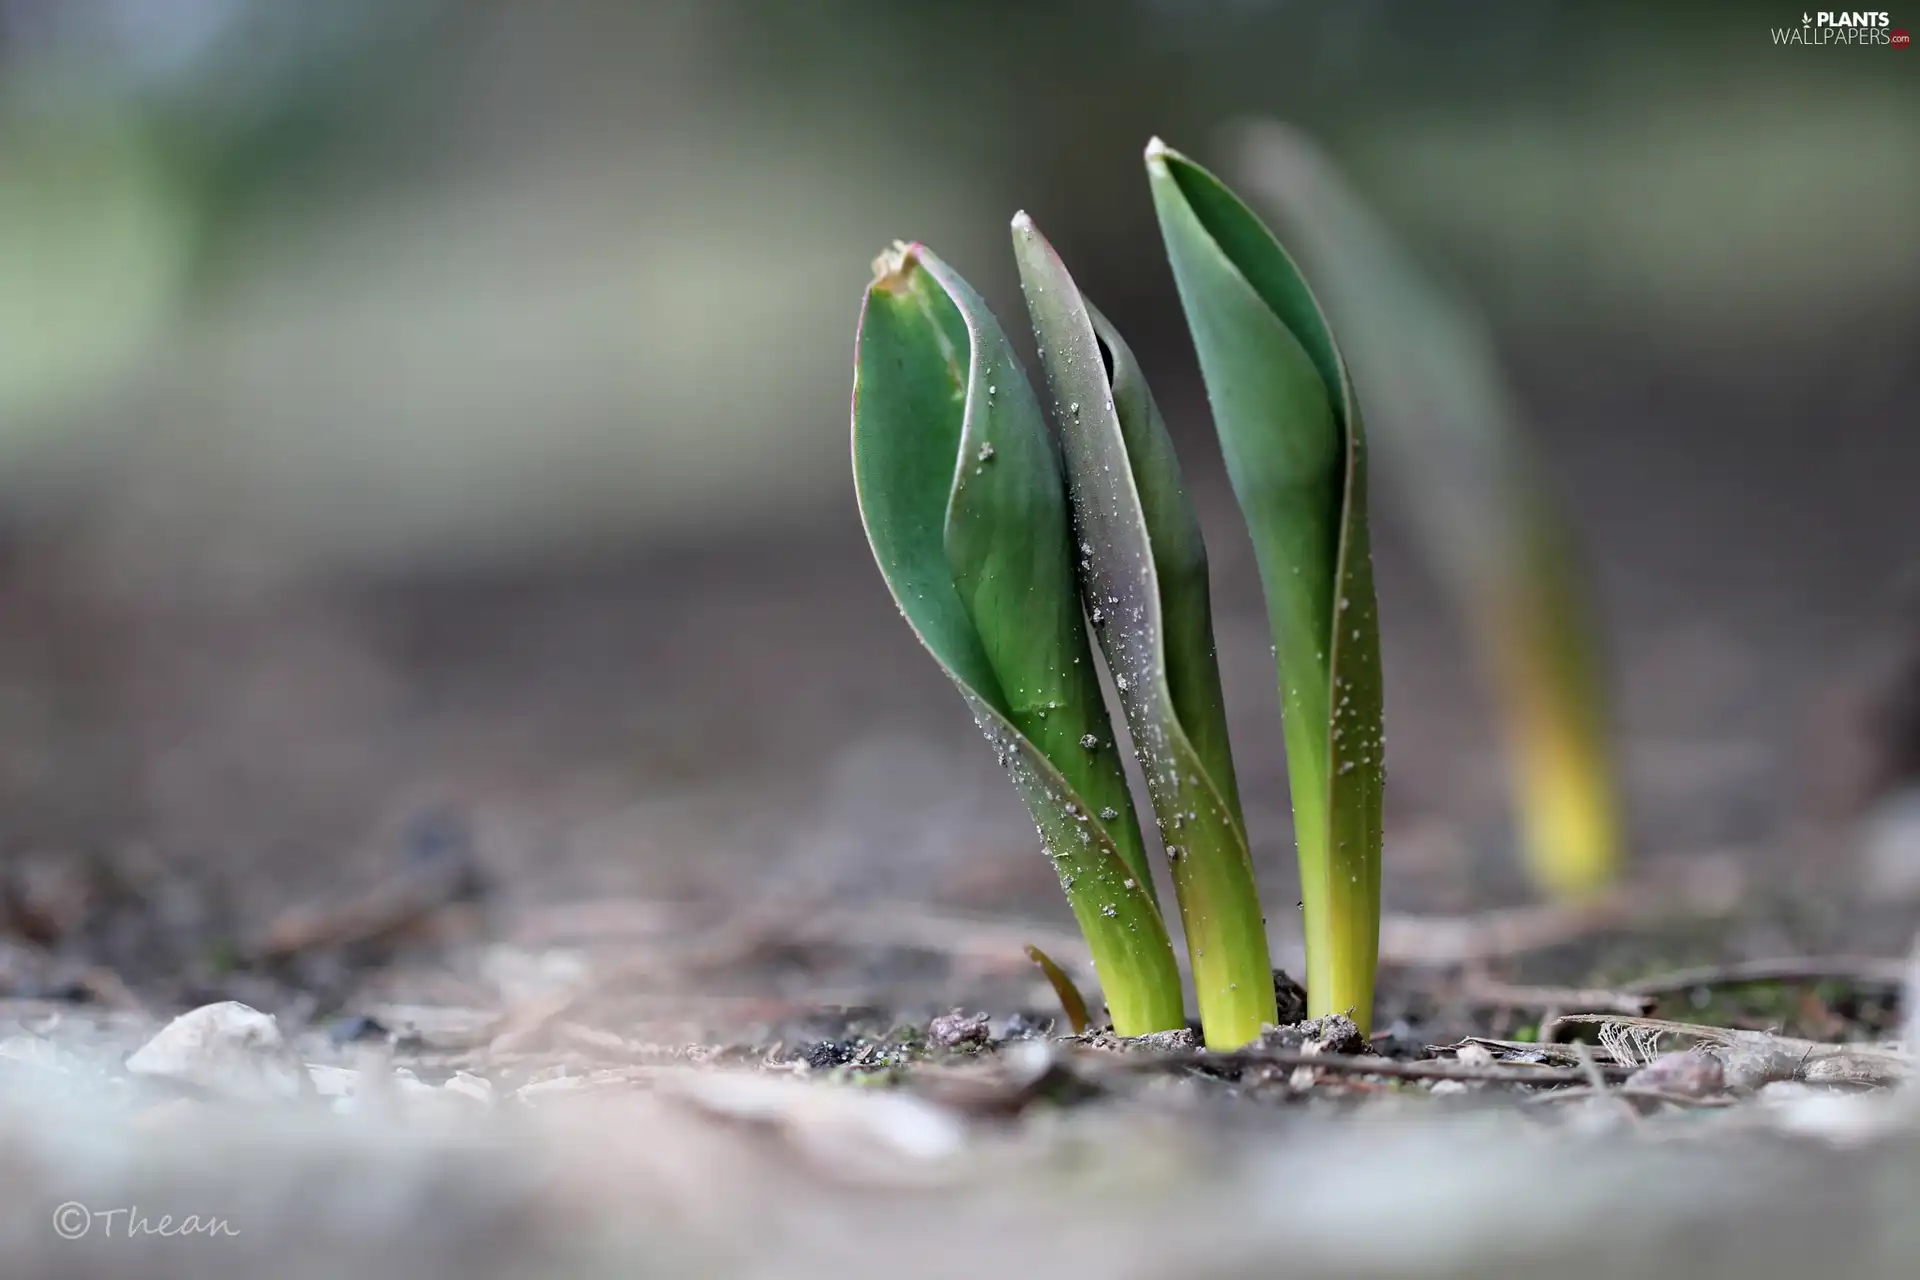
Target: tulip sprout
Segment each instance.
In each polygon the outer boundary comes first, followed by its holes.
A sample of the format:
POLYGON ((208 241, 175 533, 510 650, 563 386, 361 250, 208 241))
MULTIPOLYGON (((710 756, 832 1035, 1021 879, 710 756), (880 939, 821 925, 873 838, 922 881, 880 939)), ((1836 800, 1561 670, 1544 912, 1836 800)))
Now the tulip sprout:
MULTIPOLYGON (((877 262, 858 337, 852 444, 858 501, 875 557, 904 616, 962 693, 1028 807, 1088 942, 1117 1032, 1130 1036, 1185 1025, 1180 980, 1086 633, 1091 622, 1146 782, 1187 943, 1206 1043, 1217 1050, 1244 1046, 1277 1017, 1267 942, 1228 738, 1211 622, 1205 544, 1163 421, 1129 347, 1084 296, 1031 219, 1014 219, 1013 243, 1053 410, 1057 444, 1001 328, 966 282, 923 246, 897 246, 877 262)), ((1370 1021, 1379 918, 1382 757, 1380 663, 1365 509, 1365 451, 1357 405, 1331 331, 1290 257, 1217 178, 1155 141, 1146 154, 1151 189, 1238 501, 1253 537, 1275 643, 1307 932, 1309 1012, 1370 1021)))
POLYGON ((861 319, 853 409, 853 464, 860 510, 879 566, 905 618, 960 690, 1026 803, 1092 952, 1116 1027, 1125 1036, 1177 1028, 1185 1022, 1179 978, 1082 620, 1064 486, 1038 402, 1002 331, 978 296, 934 254, 918 245, 897 247, 878 260, 861 319))
POLYGON ((1278 213, 1323 285, 1323 294, 1349 334, 1351 355, 1367 392, 1384 472, 1400 476, 1402 501, 1464 618, 1503 715, 1523 849, 1537 884, 1555 896, 1578 899, 1605 888, 1619 874, 1622 824, 1607 724, 1607 700, 1587 578, 1484 327, 1467 303, 1424 270, 1327 158, 1304 135, 1275 123, 1243 127, 1238 150, 1251 194, 1278 213))

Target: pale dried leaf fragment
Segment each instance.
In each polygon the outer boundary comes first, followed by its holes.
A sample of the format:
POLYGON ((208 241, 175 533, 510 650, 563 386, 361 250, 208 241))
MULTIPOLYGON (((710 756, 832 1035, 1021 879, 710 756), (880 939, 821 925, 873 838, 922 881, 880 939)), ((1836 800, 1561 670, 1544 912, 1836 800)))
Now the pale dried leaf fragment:
POLYGON ((1748 1094, 1778 1080, 1870 1087, 1895 1084, 1909 1077, 1911 1061, 1904 1048, 1892 1045, 1832 1044, 1759 1032, 1664 1020, 1605 1014, 1567 1014, 1552 1025, 1575 1024, 1596 1026, 1601 1042, 1617 1060, 1633 1065, 1648 1066, 1660 1056, 1671 1039, 1711 1054, 1720 1062, 1728 1091, 1748 1094))
POLYGON ((177 1017, 126 1060, 125 1069, 131 1074, 195 1092, 245 1101, 290 1101, 312 1090, 312 1083, 304 1066, 285 1041, 275 1018, 234 1000, 201 1006, 177 1017))
POLYGON ((1625 1093, 1652 1094, 1697 1099, 1720 1094, 1726 1087, 1725 1070, 1720 1060, 1711 1053, 1697 1049, 1661 1055, 1638 1070, 1620 1088, 1625 1093))

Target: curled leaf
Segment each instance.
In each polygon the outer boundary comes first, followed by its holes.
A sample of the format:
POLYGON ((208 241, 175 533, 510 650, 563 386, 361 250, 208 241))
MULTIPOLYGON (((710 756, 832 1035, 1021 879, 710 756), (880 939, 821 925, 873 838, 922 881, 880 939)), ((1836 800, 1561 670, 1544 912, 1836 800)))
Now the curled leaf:
POLYGON ((1146 151, 1150 183, 1169 258, 1197 351, 1233 489, 1251 532, 1275 643, 1303 898, 1310 1014, 1349 1013, 1364 1030, 1370 1019, 1378 941, 1383 749, 1380 659, 1367 521, 1365 435, 1346 369, 1321 310, 1290 257, 1264 226, 1217 177, 1155 140, 1146 151))
POLYGON ((922 246, 900 246, 879 259, 861 318, 853 405, 853 468, 862 517, 880 569, 909 624, 959 689, 1027 805, 1092 952, 1117 1030, 1132 1035, 1184 1025, 1179 982, 1081 616, 1066 503, 1057 457, 1035 397, 998 324, 970 286, 922 246))

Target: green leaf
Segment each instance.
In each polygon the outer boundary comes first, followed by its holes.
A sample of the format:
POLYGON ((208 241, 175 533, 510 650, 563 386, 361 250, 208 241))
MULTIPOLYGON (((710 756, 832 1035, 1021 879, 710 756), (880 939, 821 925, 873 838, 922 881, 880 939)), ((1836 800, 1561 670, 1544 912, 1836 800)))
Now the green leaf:
POLYGON ((1274 636, 1304 905, 1310 1013, 1347 1012, 1364 1028, 1370 1021, 1378 941, 1383 755, 1380 660, 1367 522, 1364 433, 1345 368, 1320 308, 1291 259, 1261 222, 1216 177, 1155 139, 1146 152, 1149 177, 1163 236, 1198 355, 1233 488, 1251 532, 1274 636))
POLYGON ((1234 779, 1212 632, 1205 548, 1167 431, 1129 348, 1084 300, 1052 247, 1023 213, 1014 220, 1012 238, 1061 437, 1088 610, 1127 717, 1133 748, 1146 779, 1177 891, 1207 1045, 1223 1051, 1243 1047, 1276 1019, 1276 1011, 1265 930, 1234 779))
POLYGON ((1081 616, 1063 484, 1037 401, 1000 328, 976 293, 923 246, 900 246, 877 262, 859 327, 853 407, 853 468, 862 517, 881 572, 908 622, 956 684, 1027 804, 1090 947, 1118 1032, 1131 1035, 1184 1026, 1178 970, 1158 908, 1134 812, 1081 616))
POLYGON ((1040 969, 1051 985, 1066 1017, 1073 1034, 1077 1036, 1085 1034, 1090 1023, 1087 1007, 1082 996, 1073 980, 1055 961, 1036 945, 1028 944, 1025 949, 1028 956, 1040 969))
POLYGON ((1428 275, 1311 141, 1284 125, 1258 124, 1243 131, 1240 153, 1253 194, 1280 214, 1315 267, 1332 312, 1341 319, 1354 367, 1368 392, 1372 432, 1391 475, 1401 476, 1408 507, 1475 639, 1489 683, 1501 698, 1526 849, 1537 881, 1556 895, 1578 897, 1603 887, 1618 871, 1620 822, 1593 610, 1569 531, 1550 492, 1484 326, 1468 304, 1428 275))

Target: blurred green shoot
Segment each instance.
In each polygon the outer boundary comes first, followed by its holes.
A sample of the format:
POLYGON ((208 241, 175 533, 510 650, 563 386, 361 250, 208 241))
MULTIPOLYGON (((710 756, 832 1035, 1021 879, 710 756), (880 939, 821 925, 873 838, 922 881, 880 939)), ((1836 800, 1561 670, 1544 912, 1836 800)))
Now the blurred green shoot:
POLYGON ((1303 900, 1310 1015, 1348 1013, 1364 1031, 1370 1024, 1380 913, 1381 796, 1384 779, 1381 673, 1367 518, 1364 434, 1348 375, 1325 318, 1295 264, 1264 225, 1212 174, 1155 139, 1145 155, 1153 197, 1235 493, 1253 538, 1275 645, 1303 900))
POLYGON ((963 695, 1029 809, 1092 953, 1117 1032, 1134 1036, 1185 1025, 1180 977, 1158 904, 1082 617, 1063 480, 1038 402, 998 323, 972 289, 928 249, 902 244, 877 260, 859 326, 852 416, 854 474, 861 515, 879 566, 905 618, 963 695))
POLYGON ((137 364, 161 334, 187 283, 197 226, 192 196, 159 148, 131 122, 109 113, 87 122, 67 121, 36 130, 6 113, 6 96, 0 93, 0 452, 20 444, 19 433, 56 420, 58 410, 108 386, 137 364))
POLYGON ((1013 223, 1014 249, 1052 401, 1073 509, 1087 609, 1116 687, 1163 839, 1182 917, 1206 1043, 1214 1049, 1235 1049, 1255 1039, 1276 1017, 1270 959, 1230 752, 1212 630, 1205 546, 1164 424, 1129 348, 1079 292, 1058 254, 1023 213, 1013 223))
POLYGON ((1559 897, 1581 897, 1606 886, 1620 863, 1620 821, 1605 714, 1606 702, 1588 592, 1565 525, 1540 472, 1488 336, 1469 307, 1429 277, 1320 151, 1296 130, 1263 121, 1240 130, 1238 167, 1255 199, 1282 220, 1316 272, 1332 313, 1341 320, 1359 382, 1367 389, 1371 432, 1406 493, 1406 503, 1476 642, 1488 678, 1502 705, 1523 845, 1537 883, 1559 897))

